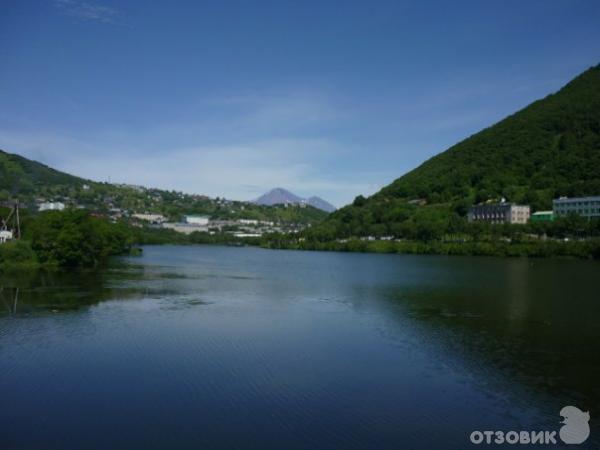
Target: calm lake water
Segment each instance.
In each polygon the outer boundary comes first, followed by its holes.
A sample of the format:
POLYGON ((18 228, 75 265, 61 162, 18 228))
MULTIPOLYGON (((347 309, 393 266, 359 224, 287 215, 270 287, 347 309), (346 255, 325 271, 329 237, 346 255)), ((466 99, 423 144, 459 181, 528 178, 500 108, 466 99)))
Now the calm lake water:
POLYGON ((542 260, 299 252, 205 246, 187 247, 146 247, 142 257, 118 259, 98 274, 32 274, 0 276, 0 449, 142 449, 157 448, 224 449, 371 449, 470 448, 469 435, 473 430, 560 430, 560 408, 570 404, 590 412, 592 433, 586 444, 569 448, 599 448, 600 409, 600 263, 588 261, 542 260))

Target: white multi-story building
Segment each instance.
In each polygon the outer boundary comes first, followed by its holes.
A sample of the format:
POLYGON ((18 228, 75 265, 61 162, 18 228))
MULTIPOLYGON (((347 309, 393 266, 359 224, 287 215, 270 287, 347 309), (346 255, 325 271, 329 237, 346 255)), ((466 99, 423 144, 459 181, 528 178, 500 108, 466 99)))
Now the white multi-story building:
POLYGON ((208 227, 200 225, 187 223, 170 223, 164 222, 166 223, 162 223, 162 227, 167 229, 171 229, 177 232, 185 234, 190 234, 194 232, 208 232, 208 227))
POLYGON ((234 232, 233 235, 234 237, 241 238, 250 238, 261 237, 262 235, 262 233, 258 232, 254 233, 244 232, 234 232))
POLYGON ((159 214, 147 213, 136 213, 132 215, 132 217, 137 219, 153 223, 161 223, 165 221, 166 221, 166 219, 163 215, 159 214))
POLYGON ((56 210, 60 211, 64 210, 66 206, 64 203, 60 202, 43 202, 38 205, 39 211, 43 211, 56 210))
POLYGON ((518 205, 510 203, 501 203, 497 204, 488 204, 478 205, 471 207, 468 216, 469 221, 483 221, 493 223, 526 224, 530 217, 530 207, 527 205, 518 205))
POLYGON ((239 219, 238 222, 243 225, 258 225, 259 223, 259 221, 255 219, 239 219))
POLYGON ((564 197, 553 200, 553 212, 556 217, 566 216, 570 214, 574 214, 588 218, 600 218, 600 196, 590 197, 568 198, 564 197))
POLYGON ((209 217, 207 216, 187 215, 189 216, 185 216, 185 223, 193 225, 202 226, 208 226, 209 221, 209 217))

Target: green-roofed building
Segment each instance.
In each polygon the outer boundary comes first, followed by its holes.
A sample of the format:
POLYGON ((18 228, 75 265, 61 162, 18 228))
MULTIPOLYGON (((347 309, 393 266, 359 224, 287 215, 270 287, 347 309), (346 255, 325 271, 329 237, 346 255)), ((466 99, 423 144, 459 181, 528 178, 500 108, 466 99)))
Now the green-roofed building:
POLYGON ((552 222, 554 219, 554 215, 553 211, 539 211, 532 214, 531 213, 530 221, 533 222, 552 222))

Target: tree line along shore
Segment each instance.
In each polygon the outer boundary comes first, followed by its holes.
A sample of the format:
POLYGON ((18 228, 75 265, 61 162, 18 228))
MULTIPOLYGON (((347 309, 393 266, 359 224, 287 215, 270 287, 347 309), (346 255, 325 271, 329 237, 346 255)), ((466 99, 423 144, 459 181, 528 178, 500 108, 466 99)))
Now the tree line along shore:
POLYGON ((172 230, 133 226, 126 222, 113 223, 82 210, 51 211, 23 218, 21 238, 0 245, 0 271, 25 268, 96 268, 102 266, 111 256, 138 254, 142 245, 155 245, 174 244, 180 245, 201 244, 250 245, 273 249, 419 254, 500 256, 505 257, 567 257, 600 259, 600 220, 588 221, 576 216, 564 217, 553 222, 522 225, 474 223, 461 222, 447 225, 438 229, 418 226, 402 235, 381 237, 367 236, 332 237, 320 230, 308 229, 300 233, 286 234, 274 233, 255 238, 238 238, 226 233, 211 234, 202 232, 195 232, 188 235, 179 233, 172 230))

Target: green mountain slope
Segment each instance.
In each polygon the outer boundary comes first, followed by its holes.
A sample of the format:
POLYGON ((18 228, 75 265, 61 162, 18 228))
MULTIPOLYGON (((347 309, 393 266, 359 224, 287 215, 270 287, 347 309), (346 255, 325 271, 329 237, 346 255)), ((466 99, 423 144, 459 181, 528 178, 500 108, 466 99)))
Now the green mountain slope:
POLYGON ((556 93, 533 103, 515 114, 451 147, 395 181, 368 199, 359 197, 350 205, 334 213, 319 227, 312 231, 320 239, 361 235, 390 235, 403 236, 408 228, 428 222, 447 227, 465 215, 470 204, 504 197, 509 201, 528 204, 535 210, 552 209, 552 199, 561 196, 600 195, 600 64, 581 74, 556 93))
POLYGON ((32 161, 18 155, 7 153, 0 149, 0 196, 4 198, 21 197, 27 197, 33 195, 41 195, 45 190, 55 188, 74 188, 81 187, 86 181, 80 178, 55 170, 40 163, 32 161))
POLYGON ((115 208, 135 212, 154 212, 163 214, 172 220, 179 220, 183 214, 204 214, 216 219, 256 219, 289 223, 312 224, 322 221, 328 213, 310 206, 261 206, 249 202, 229 201, 222 199, 212 199, 205 196, 184 194, 179 192, 150 188, 95 182, 64 173, 18 155, 0 151, 0 201, 19 199, 22 204, 35 210, 35 200, 41 198, 48 200, 61 201, 68 205, 83 207, 91 211, 106 212, 115 208))

